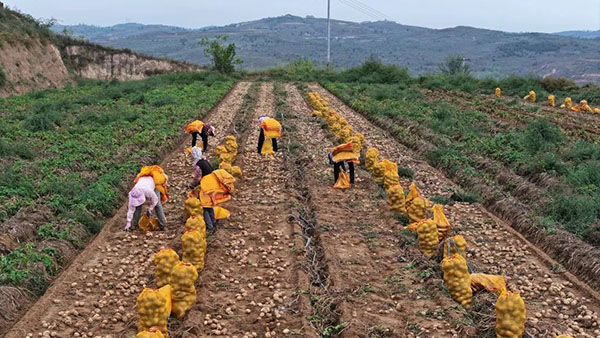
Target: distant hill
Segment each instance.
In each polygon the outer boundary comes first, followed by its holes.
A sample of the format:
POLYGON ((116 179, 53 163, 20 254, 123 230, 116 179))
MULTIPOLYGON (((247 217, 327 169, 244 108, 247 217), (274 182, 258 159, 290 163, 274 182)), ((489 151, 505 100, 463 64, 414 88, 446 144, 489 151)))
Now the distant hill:
POLYGON ((556 34, 564 36, 575 37, 580 38, 591 39, 600 38, 600 30, 596 30, 598 31, 567 31, 555 33, 556 34))
MULTIPOLYGON (((564 76, 580 82, 600 81, 600 39, 586 40, 553 34, 531 33, 510 33, 467 27, 458 27, 443 29, 433 29, 403 25, 388 21, 368 22, 360 23, 334 20, 332 24, 332 62, 339 67, 355 66, 371 56, 385 62, 407 67, 413 73, 436 72, 438 66, 448 55, 460 53, 468 58, 475 74, 482 76, 501 76, 509 74, 525 75, 530 74, 564 76)), ((109 27, 69 26, 75 36, 85 35, 90 41, 119 48, 127 48, 146 54, 205 64, 207 61, 198 42, 202 37, 226 34, 237 44, 245 69, 262 69, 278 65, 301 57, 323 62, 326 56, 326 19, 286 15, 219 27, 211 27, 193 30, 167 26, 128 24, 109 27)), ((55 30, 62 31, 63 26, 56 26, 55 30)))

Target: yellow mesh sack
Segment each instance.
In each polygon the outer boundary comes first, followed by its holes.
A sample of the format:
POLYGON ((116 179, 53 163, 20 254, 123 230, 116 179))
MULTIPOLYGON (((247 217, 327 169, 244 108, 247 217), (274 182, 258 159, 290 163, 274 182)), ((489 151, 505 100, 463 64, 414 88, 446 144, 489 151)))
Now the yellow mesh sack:
POLYGON ((140 218, 138 225, 142 231, 159 231, 160 229, 160 224, 158 219, 153 217, 154 218, 150 218, 145 214, 143 214, 140 218))
POLYGON ((222 207, 215 207, 214 209, 215 215, 215 219, 217 220, 222 219, 226 219, 230 217, 230 212, 226 209, 222 207))
POLYGON ((349 174, 342 170, 341 170, 337 181, 333 187, 335 189, 346 189, 350 188, 350 185, 349 174))
POLYGON ((571 109, 573 105, 572 103, 572 99, 570 97, 566 97, 568 98, 565 98, 563 104, 562 103, 561 108, 564 108, 571 109))
POLYGON ((410 204, 406 203, 408 207, 406 207, 410 222, 412 223, 417 222, 425 218, 426 218, 426 212, 425 201, 420 197, 416 197, 418 198, 414 198, 410 204))
POLYGON ((379 151, 375 148, 368 148, 365 154, 365 166, 372 174, 376 163, 379 162, 379 151))
POLYGON ((171 274, 170 283, 172 287, 172 312, 177 318, 181 319, 185 314, 196 302, 196 294, 195 283, 198 277, 197 269, 191 264, 183 262, 179 262, 173 269, 171 274))
POLYGON ((275 154, 275 153, 272 146, 272 142, 271 138, 267 137, 265 137, 265 139, 261 149, 261 154, 264 155, 271 155, 275 154))
POLYGON ((455 235, 450 238, 446 239, 443 249, 443 253, 444 259, 450 255, 456 254, 460 254, 461 256, 465 257, 467 245, 466 239, 461 235, 455 235), (450 254, 448 254, 448 250, 450 250, 450 254), (458 248, 459 251, 455 250, 458 248))
POLYGON ((448 220, 444 214, 442 205, 437 204, 432 207, 433 215, 433 219, 438 229, 438 236, 441 242, 450 234, 450 225, 448 220))
POLYGON ((163 333, 157 328, 150 328, 152 329, 142 331, 136 334, 136 338, 164 338, 168 336, 163 335, 163 333))
POLYGON ((495 91, 495 96, 499 98, 501 97, 502 93, 501 88, 496 88, 495 91))
POLYGON ((537 102, 535 101, 537 100, 535 91, 530 91, 528 95, 523 98, 525 100, 527 100, 533 103, 537 102))
POLYGON ((224 140, 226 150, 230 153, 235 153, 237 156, 238 148, 238 144, 236 140, 235 136, 229 135, 224 140))
POLYGON ((396 184, 389 187, 386 191, 389 199, 389 207, 391 211, 397 212, 401 214, 406 214, 407 212, 405 204, 405 197, 403 188, 400 184, 396 184))
POLYGON ((377 183, 382 184, 384 183, 385 175, 385 167, 383 161, 379 161, 374 164, 372 172, 373 180, 377 183))
POLYGON ((474 293, 484 290, 494 293, 500 293, 506 291, 506 284, 505 277, 500 275, 493 275, 478 273, 474 274, 471 274, 471 288, 474 293))
POLYGON ((168 285, 170 279, 170 275, 173 268, 180 260, 178 255, 173 249, 169 248, 164 248, 159 251, 154 257, 155 269, 156 286, 161 287, 168 285))
POLYGON ((201 232, 205 232, 206 228, 206 224, 204 219, 202 215, 194 215, 196 216, 192 216, 187 219, 185 224, 184 227, 186 231, 193 230, 200 230, 201 232))
POLYGON ((470 277, 466 261, 462 256, 456 254, 449 257, 444 258, 442 262, 442 269, 444 282, 448 289, 449 294, 453 297, 453 299, 465 307, 469 306, 472 301, 472 293, 470 277))
POLYGON ((185 218, 187 219, 188 218, 192 216, 199 216, 203 214, 203 211, 201 202, 198 198, 190 197, 192 198, 187 198, 184 203, 185 218))
POLYGON ((171 300, 172 290, 170 285, 166 285, 160 289, 156 289, 144 288, 142 292, 138 295, 136 304, 138 313, 138 331, 142 331, 154 328, 159 329, 163 334, 167 334, 167 320, 171 313, 171 300))
POLYGON ((523 300, 518 292, 505 291, 499 295, 495 305, 496 313, 496 332, 497 338, 519 338, 523 336, 526 319, 526 308, 523 300))
POLYGON ((183 252, 182 261, 194 265, 197 271, 201 271, 204 267, 204 258, 206 251, 207 244, 206 241, 205 232, 203 237, 201 230, 188 230, 182 235, 181 240, 183 252))
POLYGON ((419 248, 422 253, 428 257, 432 257, 437 252, 438 240, 438 232, 436 224, 432 220, 428 220, 420 224, 420 225, 417 229, 419 248))
POLYGON ((385 189, 387 189, 393 185, 397 185, 401 182, 399 182, 398 168, 396 163, 385 159, 383 160, 384 170, 384 185, 385 189))
POLYGON ((555 96, 553 95, 549 95, 548 98, 548 103, 551 107, 555 107, 555 96))

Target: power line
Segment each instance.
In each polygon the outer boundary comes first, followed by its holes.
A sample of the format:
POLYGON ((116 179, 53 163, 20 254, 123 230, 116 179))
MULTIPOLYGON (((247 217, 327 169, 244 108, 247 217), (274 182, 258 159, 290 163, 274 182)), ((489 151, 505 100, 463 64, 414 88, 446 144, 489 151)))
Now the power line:
POLYGON ((339 2, 347 6, 352 8, 361 13, 366 15, 371 18, 373 18, 376 20, 383 20, 384 18, 374 12, 372 12, 351 2, 348 0, 339 0, 339 2))
POLYGON ((346 0, 355 3, 356 5, 361 7, 374 13, 377 14, 382 17, 391 21, 395 21, 384 13, 364 3, 359 0, 346 0))
POLYGON ((342 3, 368 16, 377 20, 386 20, 395 21, 385 14, 363 3, 358 0, 338 0, 342 3))

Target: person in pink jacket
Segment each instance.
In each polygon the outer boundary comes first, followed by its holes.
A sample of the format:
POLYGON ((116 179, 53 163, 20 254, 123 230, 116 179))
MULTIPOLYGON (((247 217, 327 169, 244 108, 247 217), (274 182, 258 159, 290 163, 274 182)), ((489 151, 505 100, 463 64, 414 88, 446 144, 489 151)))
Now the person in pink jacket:
POLYGON ((129 199, 127 217, 127 221, 125 231, 131 230, 132 223, 136 228, 142 214, 143 205, 147 202, 149 202, 149 206, 147 212, 148 217, 152 216, 152 211, 156 210, 157 217, 162 231, 166 226, 166 220, 160 198, 160 192, 156 189, 154 181, 152 176, 141 177, 129 193, 129 199))

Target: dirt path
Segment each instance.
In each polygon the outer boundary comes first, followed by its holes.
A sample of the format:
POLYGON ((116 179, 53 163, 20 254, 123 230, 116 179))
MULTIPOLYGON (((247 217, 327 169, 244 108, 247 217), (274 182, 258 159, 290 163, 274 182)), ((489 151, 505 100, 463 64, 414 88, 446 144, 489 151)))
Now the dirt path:
MULTIPOLYGON (((600 335, 599 324, 597 317, 600 305, 596 294, 573 276, 561 269, 559 265, 524 239, 507 225, 491 215, 479 204, 457 203, 451 206, 445 206, 446 214, 457 232, 466 237, 468 244, 468 259, 477 272, 482 272, 506 275, 510 284, 520 291, 527 305, 528 314, 527 331, 535 336, 542 336, 570 332, 577 333, 576 337, 594 337, 600 335)), ((402 166, 410 168, 415 172, 414 180, 425 196, 446 195, 451 190, 456 188, 454 184, 425 162, 416 160, 412 152, 395 141, 393 137, 373 125, 365 118, 348 107, 321 87, 314 84, 309 86, 310 90, 319 92, 323 96, 329 98, 331 107, 341 113, 357 131, 365 134, 367 147, 377 147, 383 156, 392 159, 402 166)), ((401 183, 406 188, 410 182, 404 178, 401 183)))
MULTIPOLYGON (((153 286, 154 277, 153 256, 158 249, 179 236, 182 226, 183 197, 186 191, 186 185, 190 183, 190 167, 183 154, 183 150, 190 141, 186 138, 184 143, 164 160, 162 165, 169 177, 171 199, 164 206, 168 222, 167 231, 157 233, 123 232, 127 204, 125 203, 112 219, 106 224, 101 232, 61 275, 40 299, 6 335, 7 338, 38 337, 110 337, 131 336, 135 333, 136 317, 135 299, 144 286, 153 286)), ((204 120, 218 127, 231 124, 244 96, 248 89, 250 83, 239 83, 226 97, 204 120)), ((217 137, 211 140, 213 144, 220 143, 226 135, 219 134, 217 129, 217 137)))
POLYGON ((245 123, 249 126, 247 139, 242 142, 236 164, 242 167, 244 175, 236 184, 236 193, 233 200, 226 206, 233 215, 218 232, 208 249, 205 269, 201 274, 198 291, 199 301, 186 318, 184 325, 202 327, 201 331, 191 331, 189 337, 216 335, 235 337, 267 337, 274 336, 303 337, 311 328, 306 326, 305 316, 297 301, 297 262, 303 261, 294 250, 293 232, 298 230, 288 222, 288 200, 287 182, 289 175, 285 170, 283 155, 265 157, 257 153, 258 128, 256 121, 260 114, 274 115, 272 83, 263 83, 261 89, 256 108, 245 123))

